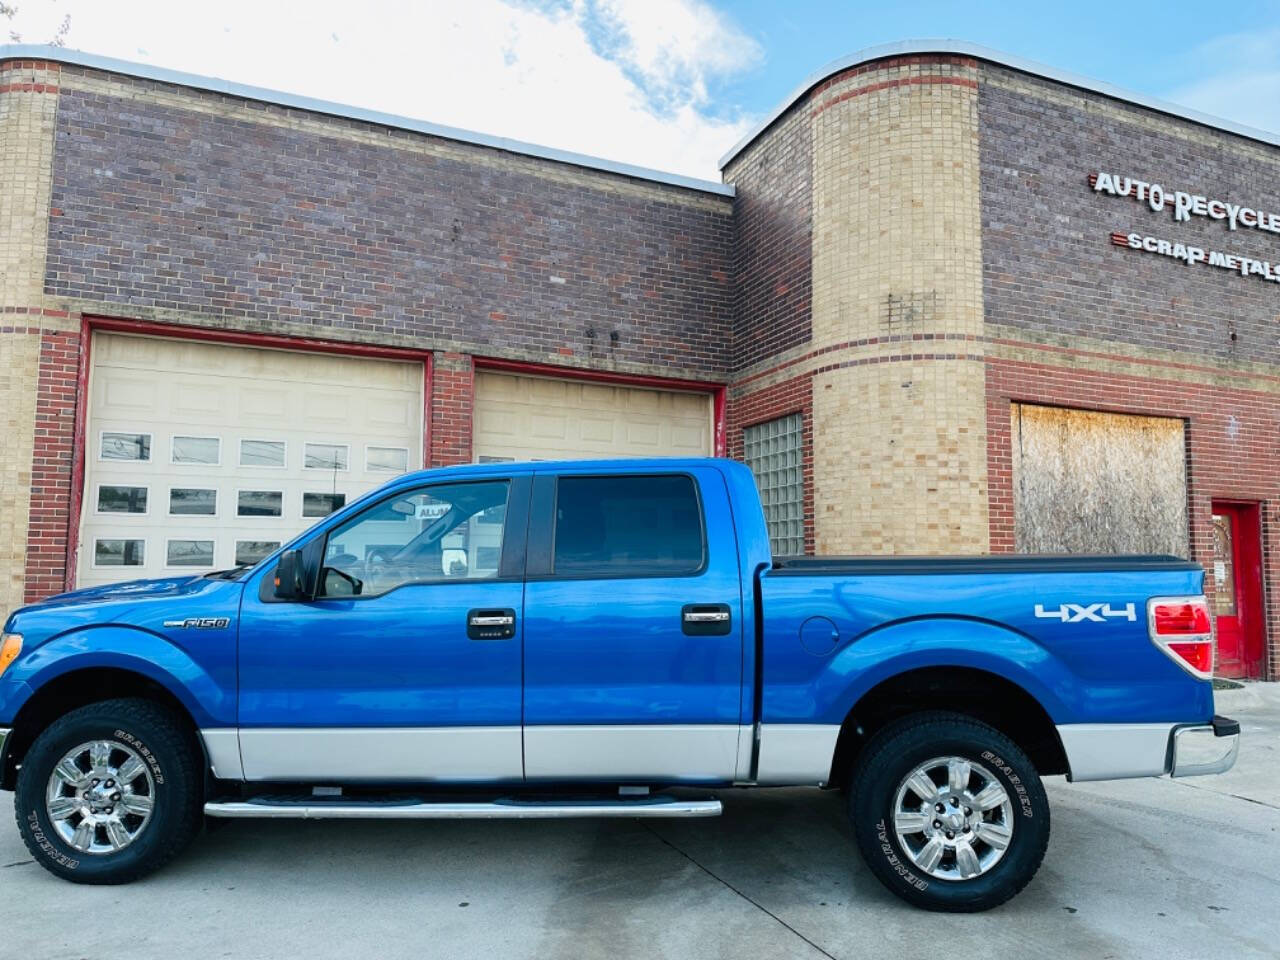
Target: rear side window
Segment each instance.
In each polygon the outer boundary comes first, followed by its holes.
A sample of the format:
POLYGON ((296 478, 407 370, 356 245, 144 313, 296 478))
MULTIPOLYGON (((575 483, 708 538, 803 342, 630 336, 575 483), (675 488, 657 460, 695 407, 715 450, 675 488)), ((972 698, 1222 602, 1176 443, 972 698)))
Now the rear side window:
POLYGON ((562 477, 558 480, 553 566, 555 576, 638 577, 690 575, 699 572, 704 565, 705 541, 702 512, 694 480, 687 475, 660 476, 562 477))

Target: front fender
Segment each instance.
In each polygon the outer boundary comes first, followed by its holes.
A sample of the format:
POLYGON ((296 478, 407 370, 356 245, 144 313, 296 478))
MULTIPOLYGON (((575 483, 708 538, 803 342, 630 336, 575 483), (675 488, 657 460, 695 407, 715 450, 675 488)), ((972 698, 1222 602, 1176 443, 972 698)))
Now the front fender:
MULTIPOLYGON (((1054 654, 1025 635, 986 621, 955 617, 944 617, 902 621, 879 628, 843 645, 822 660, 802 653, 809 670, 780 669, 784 681, 766 683, 763 716, 764 722, 840 724, 861 697, 884 680, 911 670, 929 667, 962 667, 988 671, 1016 684, 1037 700, 1055 723, 1073 722, 1084 696, 1078 680, 1054 654)), ((791 657, 788 668, 804 664, 791 657)))
POLYGON ((73 671, 108 668, 128 671, 144 676, 165 688, 187 709, 198 727, 235 726, 236 706, 234 672, 221 683, 195 656, 163 637, 143 629, 117 625, 74 630, 43 643, 16 661, 5 679, 13 681, 11 695, 21 698, 21 702, 6 703, 5 710, 16 715, 25 701, 50 682, 73 671))

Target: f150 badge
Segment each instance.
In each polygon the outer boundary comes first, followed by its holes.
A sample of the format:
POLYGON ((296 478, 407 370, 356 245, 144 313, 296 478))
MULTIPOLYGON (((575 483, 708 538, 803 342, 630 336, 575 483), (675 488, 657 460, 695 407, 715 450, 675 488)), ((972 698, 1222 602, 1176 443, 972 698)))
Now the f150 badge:
POLYGON ((223 617, 214 618, 200 617, 194 617, 183 619, 167 620, 162 623, 165 628, 222 629, 229 626, 229 618, 223 617))
POLYGON ((1109 603, 1098 603, 1084 604, 1064 603, 1053 609, 1047 609, 1041 604, 1036 604, 1034 610, 1035 618, 1052 619, 1065 623, 1092 622, 1104 622, 1109 619, 1121 619, 1135 622, 1137 617, 1134 603, 1129 603, 1121 607, 1114 607, 1109 603))

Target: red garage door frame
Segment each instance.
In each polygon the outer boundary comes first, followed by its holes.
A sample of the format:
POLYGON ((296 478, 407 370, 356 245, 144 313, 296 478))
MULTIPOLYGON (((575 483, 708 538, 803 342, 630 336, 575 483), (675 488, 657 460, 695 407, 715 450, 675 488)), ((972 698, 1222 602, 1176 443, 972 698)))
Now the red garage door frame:
POLYGON ((389 347, 333 340, 154 322, 96 315, 82 316, 72 449, 72 467, 66 550, 65 589, 73 590, 77 566, 79 530, 82 509, 85 471, 87 408, 89 400, 87 390, 91 361, 92 335, 97 332, 123 333, 175 340, 188 340, 300 352, 317 352, 344 356, 417 362, 423 364, 423 434, 422 463, 429 466, 431 446, 431 405, 433 374, 433 354, 432 350, 389 347))
POLYGON ((716 457, 726 457, 726 434, 725 430, 727 385, 723 383, 595 370, 485 356, 472 356, 472 369, 516 374, 672 391, 680 391, 710 395, 713 402, 713 452, 716 457))

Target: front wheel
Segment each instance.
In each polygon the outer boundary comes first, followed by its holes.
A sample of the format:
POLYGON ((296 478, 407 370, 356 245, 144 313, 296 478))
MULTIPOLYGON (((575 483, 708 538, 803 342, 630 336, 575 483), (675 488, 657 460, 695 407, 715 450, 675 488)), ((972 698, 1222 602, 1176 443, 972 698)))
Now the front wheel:
POLYGON ((964 715, 932 712, 907 717, 881 730, 864 749, 855 767, 850 794, 850 814, 861 853, 874 874, 895 894, 914 905, 936 911, 971 912, 989 909, 1010 899, 1032 879, 1044 857, 1049 835, 1049 807, 1043 787, 1032 762, 1018 746, 994 728, 964 715))
POLYGON ((155 870, 177 855, 194 837, 201 823, 200 796, 202 781, 196 759, 198 753, 187 731, 172 713, 159 704, 140 699, 121 699, 91 704, 68 713, 39 735, 23 759, 16 787, 15 810, 22 837, 37 862, 56 875, 79 883, 108 884, 129 882, 155 870))

